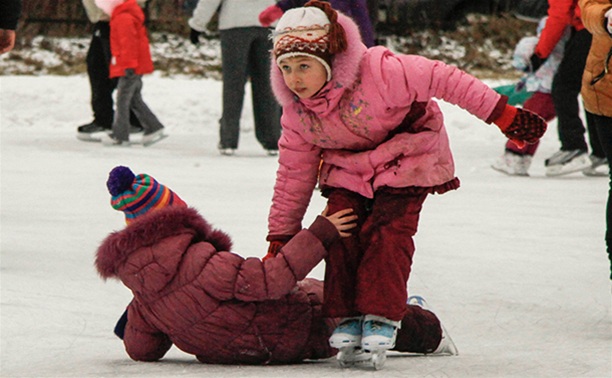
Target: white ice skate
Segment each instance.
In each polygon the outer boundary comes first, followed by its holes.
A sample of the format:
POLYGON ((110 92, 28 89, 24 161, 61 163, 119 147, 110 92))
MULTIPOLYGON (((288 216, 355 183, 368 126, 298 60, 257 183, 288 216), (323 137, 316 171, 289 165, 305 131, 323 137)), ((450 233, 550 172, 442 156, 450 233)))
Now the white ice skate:
POLYGON ((490 166, 495 170, 510 176, 529 176, 528 171, 532 161, 532 156, 528 155, 521 155, 507 151, 493 164, 490 166))
MULTIPOLYGON (((442 338, 437 348, 432 352, 427 355, 454 356, 459 354, 458 350, 455 344, 442 324, 440 324, 442 331, 442 338)), ((433 313, 432 309, 430 307, 423 297, 416 295, 408 297, 408 305, 416 305, 424 309, 433 313)))
POLYGON ((333 332, 329 340, 331 346, 339 350, 337 357, 338 362, 341 367, 349 367, 360 361, 365 357, 361 349, 362 325, 363 317, 352 317, 343 319, 338 326, 333 332))
POLYGON ((365 315, 363 322, 362 347, 365 353, 370 353, 370 359, 366 362, 375 369, 378 370, 382 369, 386 360, 386 351, 393 348, 395 345, 398 327, 400 326, 400 322, 396 321, 392 321, 383 317, 372 315, 365 315))
POLYGON ((546 171, 546 176, 552 177, 564 175, 585 170, 591 167, 591 163, 586 152, 581 150, 572 150, 568 151, 560 150, 545 161, 546 171))

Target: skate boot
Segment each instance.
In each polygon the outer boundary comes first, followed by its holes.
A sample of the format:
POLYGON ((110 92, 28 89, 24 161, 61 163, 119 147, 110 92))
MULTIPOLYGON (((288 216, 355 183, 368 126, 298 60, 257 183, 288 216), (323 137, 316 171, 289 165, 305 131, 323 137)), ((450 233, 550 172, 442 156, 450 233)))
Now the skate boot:
MULTIPOLYGON (((430 355, 451 356, 458 355, 458 350, 455 344, 451 338, 443 325, 441 324, 442 333, 442 337, 440 343, 436 349, 432 352, 427 354, 430 355)), ((433 313, 433 312, 423 297, 416 295, 408 297, 408 305, 415 305, 433 313)))
POLYGON ((607 158, 603 157, 598 157, 592 154, 589 157, 591 161, 591 166, 587 168, 582 171, 585 176, 596 177, 604 177, 609 175, 608 162, 607 158))
POLYGON ((104 126, 97 124, 94 120, 90 123, 82 125, 77 128, 77 139, 82 141, 101 142, 102 140, 102 135, 111 131, 111 125, 104 126))
POLYGON ((495 163, 490 166, 496 171, 512 176, 529 176, 528 171, 532 161, 532 155, 521 155, 508 151, 506 151, 495 163))
POLYGON ((338 362, 341 367, 350 367, 363 357, 363 350, 361 349, 362 325, 363 317, 352 317, 343 319, 333 332, 329 340, 330 346, 339 350, 337 357, 338 362))
POLYGON ((361 344, 364 351, 371 353, 371 366, 378 370, 382 369, 386 360, 386 351, 393 348, 395 344, 397 334, 397 330, 400 324, 400 321, 392 321, 383 317, 372 315, 365 315, 363 323, 363 331, 361 344))
POLYGON ((576 149, 578 150, 571 150, 567 151, 561 150, 552 155, 551 157, 545 160, 546 172, 546 176, 559 176, 576 172, 582 171, 592 166, 588 158, 587 152, 582 150, 576 149))

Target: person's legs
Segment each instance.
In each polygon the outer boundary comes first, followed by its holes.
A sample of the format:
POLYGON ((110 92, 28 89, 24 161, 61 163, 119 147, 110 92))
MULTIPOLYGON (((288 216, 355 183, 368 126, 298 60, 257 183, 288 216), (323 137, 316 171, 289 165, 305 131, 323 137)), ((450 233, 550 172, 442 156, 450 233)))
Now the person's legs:
POLYGON ((612 198, 612 117, 592 115, 594 123, 594 127, 597 131, 604 154, 607 159, 608 163, 610 180, 606 211, 606 231, 605 236, 607 251, 610 262, 610 279, 612 279, 612 198))
POLYGON ((409 188, 385 188, 377 191, 375 195, 372 212, 361 229, 360 240, 364 253, 358 271, 355 303, 359 313, 379 316, 394 321, 399 321, 404 317, 406 310, 407 293, 406 287, 411 269, 412 259, 415 249, 413 238, 417 231, 418 222, 423 203, 427 195, 426 191, 413 191, 409 188))
POLYGON ((280 121, 281 109, 274 96, 270 82, 270 51, 272 47, 268 29, 256 27, 257 28, 251 28, 253 37, 249 54, 249 73, 251 81, 252 95, 252 103, 254 116, 255 130, 255 136, 264 149, 269 150, 277 150, 281 131, 280 121))
POLYGON ((341 318, 361 315, 355 307, 355 294, 358 268, 362 257, 359 234, 359 230, 367 218, 369 200, 362 196, 344 189, 334 189, 326 195, 328 199, 328 213, 332 214, 342 209, 351 208, 358 217, 358 225, 350 237, 343 238, 332 245, 326 258, 324 294, 325 301, 323 308, 323 312, 326 317, 336 317, 341 318))
POLYGON ((559 138, 561 145, 561 150, 566 151, 577 150, 586 151, 588 150, 584 135, 585 128, 579 114, 579 107, 578 96, 580 92, 582 76, 585 66, 588 53, 591 43, 591 35, 586 29, 575 33, 566 44, 563 59, 559 66, 554 78, 552 88, 552 94, 558 121, 558 128, 559 138))
POLYGON ((112 135, 114 139, 122 142, 129 141, 129 129, 130 125, 129 118, 133 96, 140 90, 141 83, 140 78, 137 74, 132 76, 124 76, 119 78, 117 89, 117 95, 116 108, 112 130, 112 135))
POLYGON ((248 32, 249 28, 233 28, 220 31, 220 36, 222 60, 223 85, 222 104, 223 108, 220 123, 220 140, 219 147, 222 149, 228 148, 235 149, 238 147, 240 127, 240 121, 244 98, 245 89, 245 85, 247 78, 247 69, 250 37, 248 32))
POLYGON ((90 82, 91 96, 91 105, 94 116, 94 122, 98 125, 105 128, 111 129, 114 115, 112 94, 117 84, 117 80, 109 78, 110 49, 109 32, 109 22, 99 22, 95 24, 90 46, 88 50, 86 58, 88 78, 90 82))
POLYGON ((146 104, 143 99, 141 94, 142 92, 142 78, 140 75, 136 75, 136 80, 135 89, 133 93, 130 106, 130 110, 134 112, 142 125, 144 130, 144 135, 146 136, 164 128, 164 127, 155 115, 146 104))
POLYGON ((602 158, 606 157, 605 152, 603 146, 604 141, 601 139, 600 134, 597 127, 596 128, 596 123, 601 123, 600 117, 593 114, 585 110, 587 128, 588 132, 589 139, 589 143, 591 147, 591 154, 598 158, 602 158))

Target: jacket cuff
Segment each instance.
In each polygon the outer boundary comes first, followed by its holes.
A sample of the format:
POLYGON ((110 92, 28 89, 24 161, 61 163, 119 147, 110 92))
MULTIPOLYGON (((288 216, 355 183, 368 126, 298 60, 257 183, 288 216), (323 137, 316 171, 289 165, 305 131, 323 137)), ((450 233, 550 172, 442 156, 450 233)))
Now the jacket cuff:
POLYGON ((508 96, 502 94, 498 102, 495 106, 492 112, 489 116, 485 121, 488 125, 489 124, 498 119, 502 114, 505 109, 506 105, 508 101, 508 96))
POLYGON ((320 240, 326 249, 341 237, 337 230, 335 226, 328 220, 322 216, 317 216, 313 224, 307 229, 312 233, 320 240))

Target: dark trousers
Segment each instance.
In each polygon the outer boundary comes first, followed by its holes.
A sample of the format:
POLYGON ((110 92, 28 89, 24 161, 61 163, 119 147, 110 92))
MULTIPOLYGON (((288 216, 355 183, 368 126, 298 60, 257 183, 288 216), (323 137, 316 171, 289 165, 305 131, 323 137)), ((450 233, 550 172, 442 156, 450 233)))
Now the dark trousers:
POLYGON ((220 148, 238 148, 240 125, 240 121, 243 105, 246 82, 250 77, 256 138, 264 149, 274 150, 278 149, 277 143, 281 133, 280 118, 281 111, 272 91, 270 81, 270 52, 272 45, 269 35, 269 29, 260 27, 246 27, 221 30, 220 35, 222 62, 223 84, 223 105, 222 116, 220 120, 220 148))
MULTIPOLYGON (((91 92, 91 105, 94 117, 94 122, 103 127, 110 129, 112 126, 114 117, 113 102, 113 92, 117 86, 118 80, 109 78, 109 67, 111 59, 110 42, 110 31, 109 22, 101 21, 93 25, 93 32, 86 58, 87 70, 91 92)), ((141 125, 134 115, 130 114, 130 120, 133 125, 141 125)))
POLYGON ((578 97, 581 89, 582 79, 587 57, 590 47, 592 37, 588 30, 584 29, 580 31, 573 31, 572 35, 566 44, 564 55, 553 80, 552 89, 552 94, 558 121, 558 132, 561 145, 561 150, 580 150, 589 151, 584 136, 585 128, 579 114, 579 106, 578 97))
POLYGON ((606 230, 605 237, 608 255, 610 262, 610 269, 611 273, 610 277, 612 280, 612 197, 612 117, 601 116, 590 113, 587 112, 587 116, 590 117, 596 131, 604 155, 599 155, 607 158, 609 167, 610 179, 606 213, 606 230))
POLYGON ((369 200, 355 193, 342 189, 333 189, 327 194, 328 198, 329 214, 347 208, 352 208, 358 217, 358 228, 350 237, 342 239, 331 246, 326 260, 325 283, 325 297, 324 312, 329 317, 345 317, 370 314, 384 317, 396 321, 402 320, 406 312, 407 291, 406 287, 411 269, 413 255, 415 250, 412 236, 416 234, 419 216, 426 193, 411 193, 409 188, 403 189, 385 188, 377 191, 373 200, 369 200))
POLYGON ((122 141, 129 141, 130 115, 133 112, 143 127, 145 135, 151 134, 163 128, 164 127, 143 100, 141 92, 143 84, 141 75, 137 75, 132 73, 132 74, 121 77, 119 79, 117 90, 117 109, 112 127, 115 138, 122 141))

